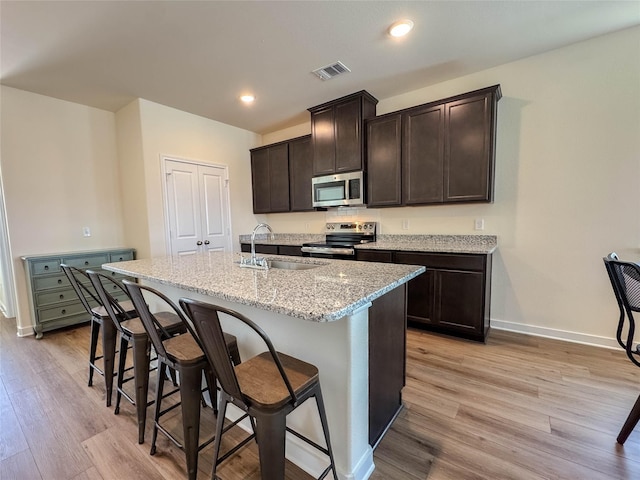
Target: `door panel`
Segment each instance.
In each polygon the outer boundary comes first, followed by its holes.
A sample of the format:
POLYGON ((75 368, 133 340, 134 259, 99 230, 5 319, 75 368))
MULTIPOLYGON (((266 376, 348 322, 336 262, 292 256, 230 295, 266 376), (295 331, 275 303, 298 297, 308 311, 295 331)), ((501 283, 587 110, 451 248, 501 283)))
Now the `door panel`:
POLYGON ((198 164, 166 159, 165 164, 167 177, 166 188, 170 248, 172 255, 186 255, 207 250, 226 251, 231 249, 229 218, 230 219, 228 198, 227 171, 225 167, 198 164))

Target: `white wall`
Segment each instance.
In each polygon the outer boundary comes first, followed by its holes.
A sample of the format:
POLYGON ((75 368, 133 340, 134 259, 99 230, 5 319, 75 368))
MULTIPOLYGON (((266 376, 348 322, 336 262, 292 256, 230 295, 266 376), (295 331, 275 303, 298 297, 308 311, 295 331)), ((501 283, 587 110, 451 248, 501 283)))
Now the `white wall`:
MULTIPOLYGON (((493 262, 492 326, 587 342, 612 345, 617 319, 617 310, 601 258, 614 249, 626 259, 640 260, 640 201, 638 185, 640 178, 640 28, 633 28, 391 98, 381 99, 376 110, 380 114, 500 83, 504 98, 499 102, 496 165, 496 194, 494 204, 432 206, 349 211, 348 216, 379 220, 382 233, 414 233, 497 234, 499 246, 493 262), (474 218, 485 218, 485 232, 473 231, 474 218), (402 219, 409 219, 409 230, 401 230, 402 219)), ((329 213, 287 214, 270 214, 267 219, 276 232, 290 232, 296 222, 301 229, 306 223, 320 234, 325 218, 336 218, 336 210, 329 213)), ((295 131, 299 135, 305 134, 304 125, 295 131)), ((276 132, 268 138, 282 140, 276 132)))
POLYGON ((138 100, 142 152, 144 163, 144 184, 146 192, 146 219, 141 217, 140 221, 146 221, 147 231, 148 251, 142 251, 144 255, 162 255, 167 254, 164 215, 163 182, 161 174, 161 155, 200 162, 229 166, 232 239, 235 250, 239 250, 238 235, 252 230, 258 220, 253 213, 251 183, 250 154, 248 150, 260 144, 260 136, 254 133, 144 100, 138 100))
POLYGON ((10 247, 14 271, 17 301, 17 326, 20 334, 30 334, 32 324, 28 308, 26 282, 21 256, 26 255, 117 247, 123 246, 123 239, 114 114, 105 111, 1 86, 2 108, 0 113, 2 137, 1 160, 10 247), (92 237, 83 237, 82 226, 90 226, 92 237))

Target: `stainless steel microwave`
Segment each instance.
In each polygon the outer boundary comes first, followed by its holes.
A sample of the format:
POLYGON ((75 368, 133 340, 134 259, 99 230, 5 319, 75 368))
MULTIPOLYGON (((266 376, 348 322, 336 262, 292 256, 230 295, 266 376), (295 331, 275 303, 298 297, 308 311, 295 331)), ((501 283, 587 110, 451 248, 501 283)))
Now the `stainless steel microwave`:
POLYGON ((312 178, 312 189, 313 207, 355 206, 364 204, 364 176, 362 171, 358 171, 317 177, 312 178))

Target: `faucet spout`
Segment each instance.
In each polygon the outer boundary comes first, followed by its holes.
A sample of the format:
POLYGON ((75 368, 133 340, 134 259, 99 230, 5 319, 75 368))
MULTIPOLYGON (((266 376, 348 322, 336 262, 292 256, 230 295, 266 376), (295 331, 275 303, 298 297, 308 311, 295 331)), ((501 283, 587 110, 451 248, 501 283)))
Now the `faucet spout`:
POLYGON ((264 223, 259 223, 254 229, 251 236, 251 260, 250 260, 253 265, 256 265, 257 262, 255 250, 255 237, 257 232, 262 228, 266 228, 270 233, 270 239, 273 240, 275 239, 274 234, 272 228, 268 224, 264 223))

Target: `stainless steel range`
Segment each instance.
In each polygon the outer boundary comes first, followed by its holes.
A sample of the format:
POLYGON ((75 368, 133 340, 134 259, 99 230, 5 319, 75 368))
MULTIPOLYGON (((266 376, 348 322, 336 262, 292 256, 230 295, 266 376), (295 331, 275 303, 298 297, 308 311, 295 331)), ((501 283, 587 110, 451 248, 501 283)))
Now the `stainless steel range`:
POLYGON ((327 223, 325 229, 325 243, 307 243, 303 244, 302 249, 303 254, 313 257, 318 257, 342 259, 355 260, 355 250, 354 245, 371 242, 375 242, 376 236, 376 222, 346 222, 342 223, 327 223))

